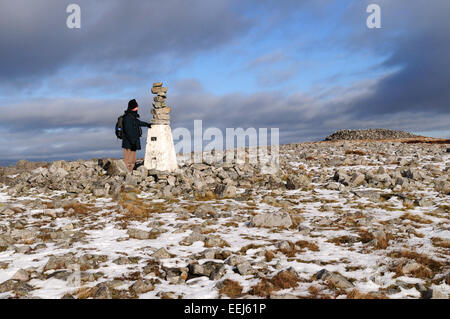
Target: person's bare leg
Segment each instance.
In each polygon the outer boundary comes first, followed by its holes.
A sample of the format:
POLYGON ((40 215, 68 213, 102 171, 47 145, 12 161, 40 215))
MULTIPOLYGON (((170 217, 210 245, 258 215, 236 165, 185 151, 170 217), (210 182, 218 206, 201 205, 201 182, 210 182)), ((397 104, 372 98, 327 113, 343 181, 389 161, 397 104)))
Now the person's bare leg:
POLYGON ((132 163, 132 151, 128 149, 124 149, 124 161, 126 166, 130 173, 131 171, 132 173, 133 166, 134 168, 134 163, 132 163))
POLYGON ((135 165, 136 161, 136 151, 130 151, 131 155, 130 153, 130 167, 131 167, 130 171, 132 171, 135 165))

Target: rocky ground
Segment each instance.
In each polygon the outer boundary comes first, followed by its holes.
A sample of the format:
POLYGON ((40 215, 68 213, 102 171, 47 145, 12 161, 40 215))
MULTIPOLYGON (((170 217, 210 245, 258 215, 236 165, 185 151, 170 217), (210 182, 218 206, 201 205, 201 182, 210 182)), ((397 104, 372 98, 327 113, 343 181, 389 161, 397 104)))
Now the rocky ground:
POLYGON ((270 175, 256 165, 224 163, 192 164, 180 157, 181 169, 175 174, 166 174, 139 167, 130 176, 120 160, 99 160, 44 163, 18 162, 17 167, 0 168, 0 298, 448 298, 450 291, 450 178, 450 149, 448 144, 422 143, 399 141, 339 141, 281 145, 280 171, 270 175))

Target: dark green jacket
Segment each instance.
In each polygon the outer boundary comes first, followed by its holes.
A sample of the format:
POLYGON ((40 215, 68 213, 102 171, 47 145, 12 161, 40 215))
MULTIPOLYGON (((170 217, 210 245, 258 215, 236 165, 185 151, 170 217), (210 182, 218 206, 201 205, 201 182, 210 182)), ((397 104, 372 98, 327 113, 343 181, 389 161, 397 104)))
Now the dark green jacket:
POLYGON ((136 111, 126 110, 123 119, 123 127, 124 133, 122 143, 122 148, 129 149, 133 151, 140 150, 141 148, 140 142, 140 138, 142 134, 142 130, 140 127, 144 126, 149 128, 150 124, 139 120, 139 115, 136 111))

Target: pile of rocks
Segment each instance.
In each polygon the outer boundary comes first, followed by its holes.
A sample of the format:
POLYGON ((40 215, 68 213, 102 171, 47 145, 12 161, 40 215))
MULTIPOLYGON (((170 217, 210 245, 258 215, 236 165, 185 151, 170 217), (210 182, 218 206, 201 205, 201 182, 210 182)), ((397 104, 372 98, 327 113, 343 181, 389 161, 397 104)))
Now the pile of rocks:
POLYGON ((9 186, 7 191, 9 195, 20 196, 28 195, 30 191, 44 193, 60 190, 68 193, 99 197, 112 196, 118 192, 123 184, 134 186, 142 191, 159 193, 160 197, 177 196, 187 197, 213 193, 219 198, 228 198, 237 196, 236 187, 251 190, 263 189, 282 192, 288 190, 309 189, 320 185, 330 190, 349 191, 354 188, 365 187, 414 192, 417 188, 430 187, 440 194, 450 194, 450 181, 448 177, 450 162, 443 163, 447 154, 445 145, 372 142, 345 142, 339 143, 290 144, 280 146, 280 168, 277 174, 265 174, 258 163, 253 164, 202 162, 204 163, 181 163, 177 171, 171 173, 146 169, 142 164, 130 175, 122 160, 112 159, 99 159, 71 161, 57 161, 50 163, 39 163, 19 161, 16 167, 0 167, 0 183, 9 186), (305 167, 323 167, 321 171, 306 171, 305 167), (291 163, 297 163, 304 169, 298 170, 291 163), (422 159, 427 159, 427 163, 422 163, 422 159))
POLYGON ((63 161, 56 161, 39 167, 40 163, 21 161, 14 167, 0 167, 0 183, 9 186, 8 191, 10 195, 19 196, 26 195, 31 191, 43 194, 57 190, 64 191, 70 194, 75 194, 102 197, 115 194, 120 191, 122 184, 134 186, 143 191, 153 191, 158 192, 165 196, 180 194, 190 196, 197 192, 215 192, 218 197, 235 197, 235 186, 252 188, 260 178, 263 186, 264 180, 257 165, 228 163, 212 165, 204 163, 191 163, 182 165, 176 173, 170 173, 154 170, 147 170, 142 164, 130 174, 122 160, 112 159, 91 159, 93 160, 63 161))
POLYGON ((154 118, 150 122, 152 124, 163 125, 170 125, 170 116, 171 108, 167 106, 166 101, 168 88, 161 86, 164 84, 161 82, 157 82, 153 84, 151 92, 156 95, 154 98, 152 113, 154 118))
POLYGON ((349 129, 337 131, 325 138, 325 141, 346 140, 362 140, 369 139, 373 140, 384 139, 392 139, 411 138, 419 136, 407 132, 385 129, 376 128, 378 129, 353 130, 349 129))

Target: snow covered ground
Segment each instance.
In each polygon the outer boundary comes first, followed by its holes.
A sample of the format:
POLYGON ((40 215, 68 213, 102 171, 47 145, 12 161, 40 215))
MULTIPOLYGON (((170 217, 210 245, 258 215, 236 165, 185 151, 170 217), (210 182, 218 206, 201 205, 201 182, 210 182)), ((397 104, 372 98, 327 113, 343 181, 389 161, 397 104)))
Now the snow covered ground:
MULTIPOLYGON (((427 182, 413 191, 395 191, 361 185, 343 190, 328 187, 329 182, 313 179, 317 174, 333 178, 335 167, 325 167, 322 162, 297 157, 299 152, 292 150, 282 165, 286 172, 304 174, 312 179, 310 186, 292 190, 256 189, 247 200, 226 199, 197 200, 190 198, 159 199, 151 192, 139 192, 130 188, 121 199, 143 206, 148 211, 143 215, 134 215, 120 202, 106 196, 83 202, 82 198, 59 191, 48 194, 38 194, 36 190, 31 190, 29 196, 15 197, 9 196, 7 187, 0 188, 0 229, 4 237, 0 237, 0 285, 0 298, 60 298, 70 296, 82 298, 82 293, 102 283, 126 297, 149 298, 228 298, 229 294, 220 290, 219 282, 229 279, 240 284, 242 291, 238 296, 244 298, 283 297, 292 298, 345 298, 356 295, 365 298, 422 298, 426 289, 435 296, 446 296, 450 295, 449 274, 450 248, 449 195, 441 194, 427 182), (279 287, 270 290, 266 296, 253 288, 264 279, 268 280, 284 269, 297 273, 296 283, 284 289, 279 287), (293 220, 293 227, 254 227, 249 223, 256 214, 288 212, 293 220), (214 281, 207 275, 194 274, 189 265, 206 263, 215 262, 225 267, 224 274, 214 281), (239 270, 230 261, 230 256, 238 256, 250 264, 249 272, 239 270), (316 274, 323 269, 341 276, 338 282, 317 279, 316 274), (393 195, 377 199, 356 195, 354 191, 378 192, 393 195), (168 268, 176 268, 187 275, 177 282, 168 275, 168 268), (155 235, 145 239, 132 238, 130 230, 138 229, 155 235), (140 291, 129 288, 141 279, 153 288, 140 291), (182 245, 182 241, 194 233, 205 236, 191 244, 182 245), (7 282, 20 270, 24 270, 29 278, 7 282), (79 210, 76 205, 54 204, 62 198, 82 204, 79 210), (52 256, 61 258, 62 262, 50 263, 52 256), (161 275, 147 267, 152 265, 162 271, 161 275), (350 284, 351 288, 342 288, 342 281, 350 284), (418 204, 411 203, 415 198, 424 201, 418 204), (162 257, 155 258, 156 253, 164 252, 162 257), (220 239, 208 244, 210 238, 220 239), (5 287, 12 282, 17 286, 5 287)), ((381 164, 386 171, 395 170, 399 165, 384 163, 377 158, 364 157, 369 163, 358 165, 359 158, 347 165, 339 165, 338 169, 345 171, 377 170, 381 164)), ((429 164, 442 171, 449 167, 450 155, 444 154, 440 162, 433 161, 431 155, 420 158, 420 167, 429 164)), ((246 187, 237 187, 237 194, 244 194, 246 187)), ((97 289, 97 295, 87 297, 104 297, 97 289)), ((404 159, 412 159, 414 154, 409 154, 404 159)))

